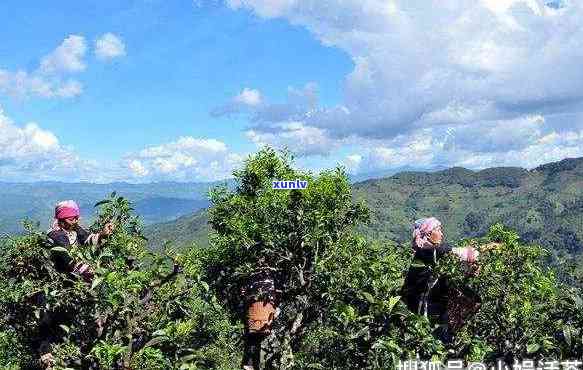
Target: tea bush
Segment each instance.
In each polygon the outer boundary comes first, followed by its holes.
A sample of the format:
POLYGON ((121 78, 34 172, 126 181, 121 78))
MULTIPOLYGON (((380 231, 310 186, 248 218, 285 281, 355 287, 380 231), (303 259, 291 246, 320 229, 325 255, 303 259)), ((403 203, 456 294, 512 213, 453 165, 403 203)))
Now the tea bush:
POLYGON ((0 260, 0 366, 18 369, 39 368, 39 347, 43 344, 48 347, 56 362, 55 369, 77 368, 81 369, 230 369, 239 361, 240 353, 237 343, 240 329, 210 292, 206 283, 202 281, 197 248, 180 255, 169 250, 164 253, 152 253, 146 249, 139 221, 132 213, 131 204, 125 199, 113 193, 110 198, 98 204, 102 208, 93 229, 98 230, 108 221, 114 221, 117 225, 114 233, 103 247, 84 246, 70 250, 72 257, 89 263, 95 268, 95 276, 90 284, 73 275, 56 271, 50 258, 51 252, 44 243, 46 236, 29 224, 27 236, 3 239, 0 260))
MULTIPOLYGON (((209 221, 211 225, 210 246, 203 248, 193 247, 179 254, 168 247, 157 253, 147 250, 140 223, 127 200, 114 194, 99 204, 99 216, 91 229, 99 231, 108 220, 116 222, 116 230, 103 247, 79 247, 70 252, 74 258, 89 262, 95 269, 95 277, 89 284, 77 277, 56 271, 50 257, 52 252, 44 243, 46 235, 27 223, 27 235, 2 239, 0 249, 0 369, 39 369, 39 345, 48 343, 58 369, 231 369, 240 368, 245 300, 241 289, 251 274, 262 268, 271 270, 277 290, 278 313, 271 334, 263 341, 264 369, 393 369, 401 360, 418 358, 442 361, 453 358, 492 363, 499 358, 511 363, 517 359, 580 359, 583 354, 583 304, 580 287, 564 284, 545 262, 549 252, 536 245, 524 245, 516 233, 500 224, 493 225, 484 237, 458 241, 460 246, 472 245, 481 250, 479 275, 468 276, 453 254, 441 259, 434 272, 448 278, 453 288, 471 289, 481 297, 481 307, 456 334, 454 342, 447 346, 432 336, 433 326, 426 318, 408 311, 399 294, 412 258, 411 247, 365 239, 354 230, 357 225, 367 221, 369 212, 364 203, 354 203, 348 179, 341 167, 316 174, 294 169, 292 156, 266 148, 249 158, 242 169, 235 172, 238 188, 217 187, 211 193, 209 221), (307 180, 307 189, 272 189, 272 180, 307 180), (501 246, 486 251, 483 246, 494 241, 501 246)), ((578 269, 576 274, 564 281, 579 281, 578 269)), ((479 220, 473 220, 472 231, 479 220)))
POLYGON ((382 369, 396 366, 399 360, 418 357, 440 361, 451 358, 492 363, 499 358, 511 363, 517 358, 570 359, 581 355, 581 317, 579 291, 560 282, 554 271, 545 264, 546 251, 535 245, 522 245, 516 233, 498 224, 492 226, 485 238, 461 240, 460 245, 475 244, 479 250, 483 244, 498 242, 500 248, 482 252, 480 273, 476 277, 466 276, 459 261, 451 254, 438 264, 436 272, 449 278, 453 287, 471 289, 481 296, 482 306, 457 334, 455 342, 447 348, 432 336, 432 326, 425 318, 410 312, 400 300, 400 290, 411 259, 410 247, 367 241, 354 232, 354 225, 367 220, 367 208, 362 204, 353 204, 348 179, 341 169, 323 172, 318 176, 292 169, 292 159, 285 154, 281 156, 270 150, 265 150, 248 160, 243 170, 234 174, 239 186, 233 192, 221 187, 213 193, 210 221, 215 233, 211 238, 217 254, 207 267, 212 287, 233 312, 242 315, 241 298, 238 290, 247 274, 266 265, 275 271, 276 284, 283 293, 280 316, 276 319, 274 331, 265 341, 266 369, 305 368, 382 369), (273 180, 308 180, 306 190, 280 190, 270 188, 273 180))

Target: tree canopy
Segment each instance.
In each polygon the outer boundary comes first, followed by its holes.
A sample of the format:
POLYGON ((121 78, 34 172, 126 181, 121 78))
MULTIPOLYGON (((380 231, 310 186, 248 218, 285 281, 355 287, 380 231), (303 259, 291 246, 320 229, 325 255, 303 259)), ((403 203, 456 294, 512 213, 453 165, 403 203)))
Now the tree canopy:
POLYGON ((27 235, 2 238, 0 249, 0 367, 16 370, 38 368, 38 344, 47 338, 44 328, 51 327, 51 352, 56 360, 55 369, 231 369, 240 368, 245 311, 242 288, 254 272, 267 268, 274 278, 277 293, 277 312, 272 331, 262 343, 264 369, 392 369, 401 359, 418 358, 442 361, 452 358, 493 363, 497 359, 574 359, 583 357, 583 301, 577 284, 567 285, 557 275, 569 273, 553 269, 544 262, 549 252, 537 245, 524 244, 515 232, 500 224, 491 225, 482 237, 456 241, 459 246, 474 245, 480 250, 480 273, 469 277, 452 255, 441 260, 435 271, 449 278, 454 288, 472 288, 483 300, 480 308, 456 334, 454 343, 447 346, 431 335, 433 328, 427 319, 409 311, 399 295, 413 255, 410 246, 367 238, 356 230, 370 219, 367 204, 354 202, 350 184, 342 167, 315 174, 294 168, 293 156, 266 148, 250 157, 235 174, 236 188, 216 187, 210 194, 209 222, 212 228, 209 246, 195 246, 178 251, 167 245, 155 252, 147 249, 139 221, 128 200, 115 193, 95 206, 100 210, 92 229, 97 230, 112 219, 118 226, 102 248, 85 246, 68 251, 75 259, 86 261, 96 269, 92 282, 55 270, 51 260, 52 250, 44 244, 45 234, 29 223, 27 235), (307 180, 307 189, 273 189, 272 182, 278 180, 307 180), (486 251, 482 246, 492 242, 500 243, 500 248, 486 251))

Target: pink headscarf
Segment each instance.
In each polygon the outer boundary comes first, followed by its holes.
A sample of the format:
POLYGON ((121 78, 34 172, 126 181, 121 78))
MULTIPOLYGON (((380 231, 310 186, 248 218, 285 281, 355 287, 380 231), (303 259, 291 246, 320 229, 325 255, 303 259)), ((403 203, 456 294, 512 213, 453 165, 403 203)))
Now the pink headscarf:
POLYGON ((429 241, 429 237, 432 231, 437 227, 441 226, 441 222, 433 217, 425 218, 415 221, 413 228, 413 234, 412 247, 414 251, 418 249, 424 249, 433 248, 436 246, 429 241))
POLYGON ((66 201, 62 201, 58 203, 55 207, 54 220, 52 226, 52 230, 56 230, 59 229, 58 222, 59 220, 64 219, 71 217, 76 217, 80 216, 80 209, 76 202, 72 200, 68 200, 66 201))

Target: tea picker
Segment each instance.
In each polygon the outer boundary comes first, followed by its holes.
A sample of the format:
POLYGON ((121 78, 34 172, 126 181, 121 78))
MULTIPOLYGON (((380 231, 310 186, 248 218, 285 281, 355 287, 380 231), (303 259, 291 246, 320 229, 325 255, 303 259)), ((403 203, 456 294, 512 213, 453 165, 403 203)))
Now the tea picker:
POLYGON ((263 341, 271 332, 273 320, 275 319, 279 292, 275 287, 274 273, 276 269, 269 267, 260 267, 250 275, 240 291, 244 302, 245 310, 245 334, 244 338, 245 346, 242 364, 242 368, 246 370, 256 370, 260 369, 261 357, 261 345, 263 341))
POLYGON ((469 316, 476 312, 480 305, 480 298, 471 291, 456 291, 450 288, 447 276, 437 276, 434 270, 438 260, 448 253, 454 253, 465 266, 468 274, 478 274, 478 269, 476 264, 479 252, 475 247, 454 248, 442 243, 444 237, 441 222, 433 217, 418 220, 413 224, 412 246, 414 254, 414 258, 406 277, 402 292, 404 300, 410 310, 428 318, 432 324, 438 324, 433 334, 444 343, 450 343, 453 339, 453 332, 458 329, 469 316))
MULTIPOLYGON (((79 246, 102 246, 115 229, 115 224, 107 222, 101 231, 96 233, 89 232, 79 224, 80 218, 80 208, 74 200, 66 200, 56 204, 54 211, 54 220, 46 238, 46 247, 50 249, 51 260, 58 272, 71 274, 77 278, 81 278, 90 285, 94 277, 94 269, 88 262, 76 259, 70 253, 79 246)), ((51 344, 59 340, 60 324, 70 319, 70 313, 58 309, 54 311, 44 312, 41 318, 40 329, 41 335, 36 346, 40 356, 41 367, 45 369, 51 369, 54 363, 54 358, 50 351, 51 344)))

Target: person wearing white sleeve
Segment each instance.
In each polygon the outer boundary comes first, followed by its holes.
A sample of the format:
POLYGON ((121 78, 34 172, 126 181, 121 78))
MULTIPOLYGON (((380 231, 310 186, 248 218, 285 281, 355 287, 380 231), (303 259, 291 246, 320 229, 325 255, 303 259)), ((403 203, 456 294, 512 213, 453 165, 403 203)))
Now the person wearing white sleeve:
POLYGON ((448 313, 449 285, 446 277, 435 276, 433 269, 439 259, 448 253, 454 253, 462 261, 470 265, 474 265, 479 255, 478 251, 474 247, 454 248, 444 243, 444 235, 441 222, 433 217, 416 220, 413 226, 412 245, 414 256, 413 263, 408 271, 402 291, 403 299, 411 311, 426 317, 433 323, 437 323, 439 327, 434 331, 434 335, 445 343, 449 343, 453 340, 448 324, 448 313))

